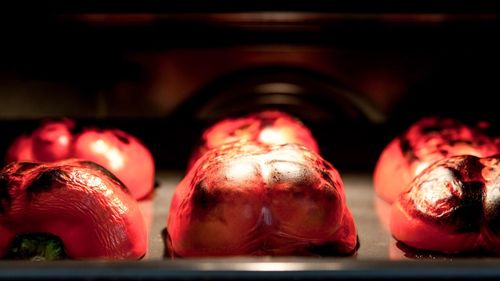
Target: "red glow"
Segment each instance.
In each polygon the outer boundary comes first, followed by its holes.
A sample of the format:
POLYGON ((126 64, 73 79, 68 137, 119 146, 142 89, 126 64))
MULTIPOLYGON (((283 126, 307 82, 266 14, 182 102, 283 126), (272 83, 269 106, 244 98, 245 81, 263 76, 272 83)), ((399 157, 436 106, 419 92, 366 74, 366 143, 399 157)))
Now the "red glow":
POLYGON ((196 161, 205 153, 210 150, 223 144, 240 141, 251 141, 257 143, 272 145, 277 145, 290 143, 299 144, 304 146, 315 152, 319 152, 318 146, 309 129, 302 124, 299 120, 287 114, 277 111, 264 111, 238 118, 231 118, 220 121, 205 131, 202 137, 202 143, 192 155, 188 168, 192 167, 196 161))

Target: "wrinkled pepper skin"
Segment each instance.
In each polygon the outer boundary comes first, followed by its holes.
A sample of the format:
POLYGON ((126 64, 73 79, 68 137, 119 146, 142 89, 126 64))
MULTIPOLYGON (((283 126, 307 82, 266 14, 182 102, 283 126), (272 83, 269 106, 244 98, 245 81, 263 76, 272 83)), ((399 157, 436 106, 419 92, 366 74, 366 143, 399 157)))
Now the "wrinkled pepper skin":
POLYGON ((309 129, 297 119, 283 112, 271 110, 251 114, 238 118, 228 118, 218 122, 203 132, 201 145, 194 151, 189 162, 188 169, 192 167, 196 161, 205 153, 210 150, 223 144, 240 141, 248 141, 271 145, 276 145, 292 143, 302 145, 317 153, 319 152, 318 145, 309 129))
POLYGON ((60 121, 50 121, 43 124, 30 135, 23 135, 17 138, 8 149, 6 159, 7 163, 18 161, 52 162, 72 158, 79 158, 95 162, 103 166, 117 176, 129 189, 135 199, 142 199, 151 194, 154 186, 154 160, 148 149, 136 138, 120 130, 114 129, 105 129, 85 128, 81 132, 73 133, 74 123, 68 119, 60 121))
POLYGON ((5 256, 12 241, 16 235, 28 233, 49 233, 58 237, 63 241, 66 253, 71 259, 89 259, 93 258, 114 259, 139 259, 145 255, 147 247, 147 234, 142 215, 137 204, 121 181, 103 167, 89 161, 72 159, 63 161, 48 163, 16 162, 5 167, 0 173, 0 256, 5 256))
POLYGON ((337 171, 317 154, 301 146, 292 144, 276 146, 245 143, 232 143, 212 150, 204 155, 189 172, 177 187, 172 200, 167 225, 167 251, 172 256, 186 257, 260 255, 346 255, 355 253, 357 245, 356 228, 350 211, 346 205, 343 183, 337 171))
POLYGON ((426 169, 412 182, 410 190, 402 194, 392 207, 391 214, 391 232, 396 239, 413 248, 448 253, 458 253, 480 251, 486 251, 500 254, 500 155, 484 158, 467 155, 446 158, 435 163, 426 169))
POLYGON ((399 194, 407 189, 411 181, 423 170, 434 162, 450 156, 470 154, 479 157, 486 157, 500 153, 500 147, 498 142, 484 134, 480 129, 468 126, 458 121, 448 118, 428 117, 422 119, 411 126, 405 133, 391 141, 383 151, 376 165, 374 173, 374 184, 376 194, 388 203, 392 203, 398 198, 399 194))

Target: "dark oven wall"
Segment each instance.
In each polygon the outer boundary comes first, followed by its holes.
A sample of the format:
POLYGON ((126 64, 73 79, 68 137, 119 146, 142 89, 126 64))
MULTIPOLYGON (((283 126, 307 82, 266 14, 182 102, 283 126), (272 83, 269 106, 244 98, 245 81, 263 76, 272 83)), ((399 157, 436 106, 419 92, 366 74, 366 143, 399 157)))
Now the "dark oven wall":
POLYGON ((300 10, 292 5, 286 11, 270 5, 266 11, 256 9, 202 12, 178 6, 152 12, 147 0, 140 12, 96 10, 92 5, 80 11, 64 7, 39 14, 21 13, 2 19, 1 31, 3 40, 0 50, 0 96, 1 154, 14 136, 35 126, 40 118, 73 117, 85 124, 120 127, 140 137, 151 149, 160 167, 183 168, 204 127, 220 118, 267 108, 278 108, 294 114, 311 127, 325 157, 344 170, 371 170, 384 145, 412 121, 427 115, 453 116, 472 123, 485 119, 492 124, 492 133, 497 134, 498 120, 495 99, 500 89, 498 82, 500 57, 496 35, 500 32, 499 18, 493 8, 469 9, 465 6, 439 7, 434 10, 358 10, 346 4, 338 7, 328 6, 300 10))

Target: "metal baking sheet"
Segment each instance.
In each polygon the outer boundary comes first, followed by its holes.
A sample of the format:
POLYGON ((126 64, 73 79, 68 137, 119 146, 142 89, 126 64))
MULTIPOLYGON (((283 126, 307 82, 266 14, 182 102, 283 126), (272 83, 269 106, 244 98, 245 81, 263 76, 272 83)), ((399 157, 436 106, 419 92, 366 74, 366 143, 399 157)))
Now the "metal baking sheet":
POLYGON ((175 188, 184 173, 180 171, 160 171, 157 175, 159 184, 152 199, 140 203, 149 225, 149 250, 145 258, 139 261, 64 261, 50 262, 0 261, 0 279, 8 280, 17 279, 63 279, 106 280, 110 279, 149 280, 165 279, 176 280, 211 280, 232 279, 289 280, 324 279, 347 280, 355 279, 372 280, 401 279, 424 280, 436 280, 446 278, 459 280, 482 279, 500 280, 500 259, 489 257, 451 257, 412 253, 398 245, 390 235, 383 222, 388 218, 383 214, 385 206, 374 196, 371 173, 344 173, 342 176, 345 186, 348 204, 354 215, 360 241, 360 248, 355 256, 340 258, 306 257, 238 257, 230 258, 174 259, 164 258, 164 246, 161 233, 166 224, 170 202, 175 188))

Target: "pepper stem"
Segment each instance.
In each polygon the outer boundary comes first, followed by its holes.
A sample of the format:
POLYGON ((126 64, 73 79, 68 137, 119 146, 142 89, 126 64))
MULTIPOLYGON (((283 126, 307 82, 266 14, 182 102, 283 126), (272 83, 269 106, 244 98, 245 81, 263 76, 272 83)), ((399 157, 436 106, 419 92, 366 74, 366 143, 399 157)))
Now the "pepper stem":
POLYGON ((28 233, 26 234, 18 235, 13 239, 6 257, 8 259, 16 259, 37 261, 58 260, 67 258, 62 240, 57 236, 47 233, 28 233))

